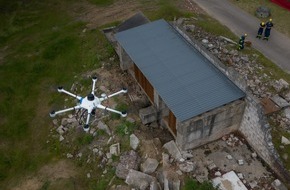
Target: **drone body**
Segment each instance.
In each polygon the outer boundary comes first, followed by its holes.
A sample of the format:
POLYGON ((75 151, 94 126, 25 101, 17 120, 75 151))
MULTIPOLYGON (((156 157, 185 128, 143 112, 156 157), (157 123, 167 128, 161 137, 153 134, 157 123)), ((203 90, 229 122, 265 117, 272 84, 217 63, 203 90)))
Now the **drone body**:
POLYGON ((122 116, 122 117, 126 117, 128 113, 124 112, 121 112, 114 109, 109 108, 101 104, 102 102, 103 101, 114 96, 118 95, 122 93, 127 93, 127 89, 124 88, 121 90, 108 96, 104 94, 103 93, 99 99, 94 93, 96 80, 98 79, 95 77, 92 78, 93 81, 92 92, 85 97, 84 98, 76 95, 67 91, 62 88, 64 87, 58 87, 58 92, 67 94, 79 100, 78 105, 67 109, 57 111, 53 111, 50 113, 50 117, 54 117, 58 114, 63 113, 69 111, 82 109, 87 111, 87 115, 85 124, 83 127, 84 131, 88 132, 90 128, 89 127, 90 116, 94 113, 96 109, 101 109, 116 113, 122 116))

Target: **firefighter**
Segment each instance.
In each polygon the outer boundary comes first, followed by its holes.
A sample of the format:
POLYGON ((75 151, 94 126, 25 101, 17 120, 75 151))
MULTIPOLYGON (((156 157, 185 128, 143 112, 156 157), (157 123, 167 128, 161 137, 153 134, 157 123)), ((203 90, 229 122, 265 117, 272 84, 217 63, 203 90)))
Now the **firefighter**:
POLYGON ((266 23, 265 33, 264 31, 264 36, 263 40, 269 40, 269 36, 270 36, 271 29, 273 26, 272 19, 268 19, 270 20, 266 23))
POLYGON ((245 34, 241 36, 239 40, 239 41, 238 45, 239 43, 238 50, 240 50, 244 49, 245 38, 247 37, 247 34, 245 34))
POLYGON ((257 38, 261 39, 265 26, 266 26, 264 22, 262 22, 261 21, 260 26, 258 30, 258 32, 256 38, 257 38))

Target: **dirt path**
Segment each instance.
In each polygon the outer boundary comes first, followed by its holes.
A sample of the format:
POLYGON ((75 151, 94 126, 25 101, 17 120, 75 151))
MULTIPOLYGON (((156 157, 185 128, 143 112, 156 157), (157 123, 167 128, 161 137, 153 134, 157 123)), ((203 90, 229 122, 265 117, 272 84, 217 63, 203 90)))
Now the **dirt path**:
POLYGON ((260 40, 255 38, 257 32, 258 26, 260 21, 256 18, 237 7, 227 0, 218 0, 220 1, 212 0, 190 0, 194 2, 207 12, 211 16, 216 19, 221 23, 226 26, 234 33, 238 36, 240 36, 245 33, 249 34, 247 40, 252 41, 252 46, 263 54, 269 59, 281 68, 286 72, 290 73, 290 39, 284 35, 273 28, 271 32, 270 41, 260 40))

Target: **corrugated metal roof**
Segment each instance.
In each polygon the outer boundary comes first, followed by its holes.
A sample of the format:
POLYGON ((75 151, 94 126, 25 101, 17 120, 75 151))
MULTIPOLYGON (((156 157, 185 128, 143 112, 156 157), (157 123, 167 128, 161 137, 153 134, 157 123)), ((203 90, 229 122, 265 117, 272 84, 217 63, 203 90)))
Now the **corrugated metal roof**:
POLYGON ((184 121, 198 115, 211 110, 228 103, 241 98, 245 96, 244 92, 241 90, 210 62, 191 45, 173 28, 164 20, 158 20, 153 22, 130 29, 116 34, 116 38, 134 62, 174 114, 179 121, 184 121))

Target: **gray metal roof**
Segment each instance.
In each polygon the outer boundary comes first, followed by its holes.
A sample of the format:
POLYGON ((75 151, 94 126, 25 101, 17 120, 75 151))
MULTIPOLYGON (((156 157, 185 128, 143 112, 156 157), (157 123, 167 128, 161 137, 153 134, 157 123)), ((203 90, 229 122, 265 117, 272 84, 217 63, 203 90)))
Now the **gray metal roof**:
POLYGON ((116 39, 121 45, 154 88, 179 121, 184 121, 198 115, 241 98, 245 96, 244 92, 240 89, 191 45, 173 28, 164 20, 159 20, 136 27, 116 34, 116 39))

